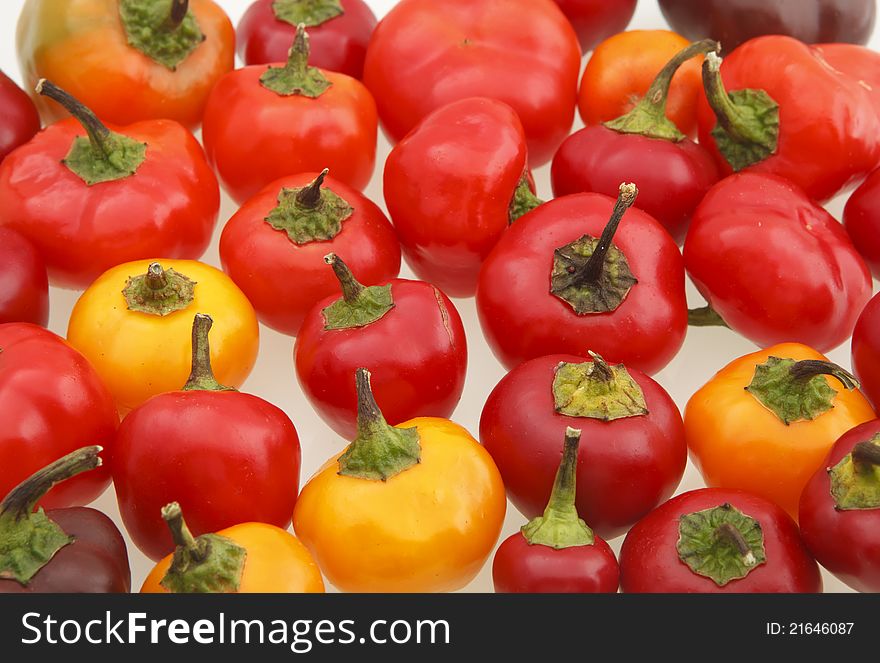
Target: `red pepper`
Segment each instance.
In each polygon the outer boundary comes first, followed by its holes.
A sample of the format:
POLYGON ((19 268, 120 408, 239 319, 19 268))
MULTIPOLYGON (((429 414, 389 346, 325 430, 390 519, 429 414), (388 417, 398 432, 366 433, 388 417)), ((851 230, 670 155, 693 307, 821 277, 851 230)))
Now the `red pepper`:
POLYGON ((520 216, 541 202, 533 194, 534 186, 527 168, 527 147, 522 125, 513 109, 500 101, 476 97, 451 103, 425 117, 389 154, 384 170, 384 193, 386 204, 410 265, 420 278, 436 285, 454 297, 474 295, 480 266, 507 227, 520 216))
POLYGON ((854 245, 864 259, 875 277, 880 277, 880 169, 874 171, 856 191, 851 195, 846 204, 843 215, 843 223, 854 245))
POLYGON ((338 282, 322 259, 330 251, 346 256, 354 270, 368 283, 384 282, 398 275, 401 261, 400 247, 392 226, 379 208, 359 192, 327 176, 327 169, 319 174, 304 173, 277 180, 250 199, 229 219, 220 236, 219 252, 223 268, 253 304, 261 321, 284 334, 296 335, 309 309, 319 300, 338 292, 338 282))
POLYGON ((624 31, 632 18, 636 8, 637 0, 554 0, 571 23, 577 34, 582 51, 586 53, 591 50, 599 43, 607 38, 624 31))
POLYGON ((245 12, 238 24, 236 31, 237 52, 246 65, 263 64, 285 61, 299 23, 303 22, 308 29, 311 48, 308 63, 316 67, 345 74, 360 79, 363 74, 363 65, 368 43, 377 20, 369 6, 362 0, 255 0, 245 12))
POLYGON ((710 153, 684 135, 666 115, 667 98, 672 77, 683 63, 698 55, 715 50, 718 43, 709 40, 693 44, 678 53, 660 72, 645 95, 630 112, 612 121, 589 126, 574 133, 563 142, 553 159, 551 177, 554 195, 560 196, 578 192, 595 192, 614 196, 622 180, 632 181, 640 188, 637 206, 661 222, 677 242, 682 242, 693 211, 708 190, 719 178, 718 170, 710 153))
POLYGON ((365 363, 372 365, 372 391, 388 422, 393 426, 418 416, 448 417, 459 402, 464 385, 467 363, 467 347, 464 328, 456 308, 444 293, 429 283, 396 278, 366 287, 359 283, 342 260, 332 252, 324 259, 332 268, 342 287, 342 295, 327 296, 310 309, 297 336, 294 350, 297 376, 306 396, 320 416, 343 438, 353 439, 357 431, 357 392, 349 376, 365 363))
POLYGON ((574 31, 558 7, 548 0, 512 0, 484 2, 469 0, 403 0, 396 4, 377 26, 368 48, 363 79, 376 99, 383 127, 392 141, 399 141, 428 114, 454 101, 476 96, 495 98, 510 105, 520 117, 528 140, 531 165, 539 165, 548 161, 571 127, 576 101, 580 51, 574 31))
POLYGON ((59 102, 76 117, 52 124, 0 164, 0 226, 13 227, 31 240, 44 258, 53 285, 83 289, 106 270, 125 261, 161 256, 168 258, 198 258, 207 248, 218 215, 220 201, 218 184, 195 137, 181 125, 171 120, 148 120, 120 128, 107 127, 89 110, 49 81, 42 81, 39 93, 59 102))
MULTIPOLYGON (((0 324, 0 418, 4 423, 0 431, 0 494, 8 494, 14 487, 33 473, 64 455, 87 444, 97 443, 110 450, 118 424, 118 414, 112 397, 88 361, 58 336, 38 326, 25 323, 0 324)), ((100 468, 69 480, 51 490, 39 503, 47 509, 89 503, 98 497, 109 484, 110 478, 106 468, 100 468)))
POLYGON ((12 490, 0 504, 0 589, 0 593, 123 593, 130 591, 131 576, 125 540, 111 519, 99 511, 84 506, 34 511, 35 505, 52 486, 101 465, 100 446, 79 449, 42 468, 12 490))
POLYGON ((375 104, 368 90, 357 80, 348 76, 308 66, 309 39, 302 24, 298 30, 286 64, 248 66, 229 73, 219 80, 208 99, 203 122, 203 140, 208 158, 214 166, 226 191, 240 204, 278 178, 302 172, 317 172, 327 166, 335 178, 356 189, 364 189, 373 174, 378 126, 375 104))
POLYGON ((480 440, 493 457, 501 473, 510 500, 527 518, 539 515, 547 502, 560 456, 559 439, 570 425, 584 432, 577 471, 578 481, 577 511, 601 537, 618 537, 640 518, 672 495, 681 480, 688 457, 681 414, 671 398, 659 384, 639 370, 621 365, 611 366, 595 353, 590 361, 579 356, 558 354, 533 359, 513 369, 497 384, 486 401, 480 421, 480 440))
POLYGON ((746 169, 785 177, 802 187, 811 198, 823 202, 867 176, 880 159, 880 122, 870 94, 857 80, 829 66, 820 51, 789 37, 767 36, 748 41, 725 58, 722 66, 717 56, 709 53, 703 66, 704 81, 709 102, 701 101, 699 112, 699 142, 712 152, 725 174, 746 169))
POLYGON ((804 488, 799 504, 799 521, 804 541, 821 565, 849 586, 861 592, 880 592, 880 420, 873 420, 857 426, 840 437, 832 448, 825 464, 819 468, 804 488))
POLYGON ((29 96, 0 70, 0 163, 13 150, 31 139, 40 129, 40 119, 36 109, 29 96))
POLYGON ((29 322, 43 326, 47 326, 49 311, 48 279, 45 265, 32 243, 19 233, 9 228, 0 227, 0 324, 10 322, 29 322))
POLYGON ((834 69, 841 72, 857 82, 863 88, 867 91, 877 112, 880 113, 880 53, 870 48, 854 44, 844 43, 826 43, 813 45, 814 51, 834 69))
POLYGON ((654 510, 633 527, 627 535, 620 552, 621 588, 624 593, 817 593, 822 591, 822 581, 818 566, 800 538, 798 527, 788 514, 774 503, 742 491, 714 488, 704 488, 681 494, 654 510))
POLYGON ((174 550, 175 545, 167 526, 158 515, 173 493, 187 510, 187 521, 195 537, 245 522, 263 522, 285 528, 290 524, 298 490, 300 466, 300 445, 294 425, 282 410, 260 398, 218 384, 211 371, 208 336, 212 321, 209 315, 196 314, 193 325, 193 370, 183 390, 159 394, 130 412, 122 422, 110 460, 120 514, 133 543, 155 562, 174 550))
POLYGON ((617 203, 605 195, 590 193, 563 196, 538 207, 518 220, 502 237, 481 268, 476 304, 482 329, 494 354, 509 369, 528 359, 556 353, 581 354, 590 348, 610 362, 620 362, 649 374, 659 371, 675 356, 683 342, 687 326, 683 260, 674 240, 656 220, 638 209, 627 210, 637 196, 635 185, 623 184, 617 203))
POLYGON ((800 342, 823 352, 829 351, 850 337, 859 314, 871 295, 871 276, 841 225, 794 184, 780 177, 750 172, 730 176, 713 187, 696 210, 684 247, 685 266, 698 289, 708 301, 709 308, 692 311, 691 324, 725 324, 762 347, 784 342, 800 342))
POLYGON ((864 308, 860 314, 852 334, 851 349, 852 366, 855 374, 859 381, 863 392, 876 408, 880 407, 880 296, 874 296, 864 308))
POLYGON ((604 540, 596 536, 590 528, 579 516, 575 505, 577 477, 578 449, 582 431, 568 427, 565 432, 565 444, 548 503, 542 515, 536 517, 500 545, 494 557, 492 571, 495 591, 510 593, 617 593, 619 581, 618 564, 613 552, 604 540))

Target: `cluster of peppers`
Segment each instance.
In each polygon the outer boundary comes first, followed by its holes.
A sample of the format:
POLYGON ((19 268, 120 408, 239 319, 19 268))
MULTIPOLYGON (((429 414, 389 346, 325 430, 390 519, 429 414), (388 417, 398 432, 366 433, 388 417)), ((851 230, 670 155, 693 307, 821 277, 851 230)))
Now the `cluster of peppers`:
POLYGON ((870 300, 872 272, 880 275, 880 77, 861 65, 879 56, 851 42, 863 42, 874 25, 874 2, 771 3, 778 16, 760 27, 746 20, 748 2, 660 2, 669 22, 695 43, 669 31, 624 32, 636 2, 403 0, 379 23, 361 0, 256 0, 235 29, 212 0, 27 0, 18 25, 19 58, 34 101, 3 76, 0 157, 0 411, 5 422, 0 444, 0 591, 130 591, 131 579, 124 539, 112 521, 87 505, 113 481, 123 523, 133 544, 158 563, 141 588, 145 592, 322 592, 325 580, 345 591, 450 591, 470 583, 495 549, 509 499, 530 522, 499 546, 492 562, 495 588, 505 592, 812 592, 822 590, 818 562, 857 590, 880 592, 880 299, 870 300), (300 443, 295 426, 281 409, 239 389, 255 364, 260 322, 295 338, 294 365, 302 390, 323 420, 350 443, 300 488, 300 443), (723 324, 764 348, 733 361, 693 395, 683 413, 653 378, 680 350, 689 325, 723 324), (486 399, 477 439, 449 419, 463 392, 468 357, 464 326, 451 298, 474 296, 484 337, 508 373, 486 399), (49 284, 81 290, 64 339, 46 330, 49 284), (394 146, 383 167, 386 214, 360 192, 373 176, 379 122, 394 146), (220 232, 220 270, 199 261, 217 225, 221 186, 240 206, 220 232), (709 486, 673 498, 690 455, 709 486), (538 199, 530 168, 550 162, 554 200, 538 199), (852 337, 854 376, 821 355, 852 337), (857 183, 840 225, 820 204, 857 183), (686 274, 708 301, 706 308, 687 309, 686 274), (838 26, 818 21, 830 5, 847 5, 838 26), (626 534, 619 560, 604 540, 626 534), (581 50, 595 49, 578 87, 581 50), (403 256, 420 280, 398 279, 403 256), (576 108, 587 127, 568 136, 576 108), (233 71, 234 42, 247 66, 233 71))

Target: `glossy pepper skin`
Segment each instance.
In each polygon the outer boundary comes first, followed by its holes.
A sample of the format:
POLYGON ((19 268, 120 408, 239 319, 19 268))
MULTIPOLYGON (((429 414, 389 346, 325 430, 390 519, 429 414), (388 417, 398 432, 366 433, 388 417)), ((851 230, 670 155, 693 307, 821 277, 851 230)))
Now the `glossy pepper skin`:
POLYGON ((400 140, 425 116, 448 103, 477 95, 495 98, 510 105, 520 117, 528 140, 530 162, 534 166, 546 163, 571 127, 580 61, 580 51, 574 30, 552 0, 404 0, 397 3, 376 27, 367 52, 363 79, 376 99, 383 128, 392 142, 400 140))
POLYGON ((613 552, 605 541, 597 536, 579 516, 575 503, 577 478, 578 448, 581 430, 568 427, 565 432, 565 442, 559 467, 555 477, 551 494, 543 514, 532 519, 516 533, 507 538, 498 548, 493 559, 492 574, 495 591, 507 593, 616 593, 619 585, 619 567, 613 552))
POLYGON ((310 64, 325 70, 339 72, 358 79, 362 77, 364 60, 368 43, 377 20, 369 6, 362 0, 335 0, 323 3, 313 0, 255 0, 245 12, 236 29, 237 52, 246 65, 265 64, 284 61, 295 36, 297 9, 312 17, 306 24, 311 41, 310 64), (325 12, 312 10, 321 4, 330 6, 325 12), (291 22, 280 17, 288 15, 285 10, 290 10, 291 22), (274 6, 281 6, 282 11, 276 10, 274 6))
MULTIPOLYGON (((578 111, 584 123, 590 126, 613 120, 632 110, 645 95, 655 78, 670 59, 689 45, 689 41, 678 34, 665 30, 633 30, 616 34, 599 44, 587 62, 580 83, 578 95, 578 111)), ((665 113, 681 132, 690 137, 696 134, 696 103, 701 93, 700 63, 696 59, 682 64, 671 81, 665 113)))
POLYGON ((621 588, 624 593, 817 593, 822 591, 822 581, 818 566, 801 539, 796 525, 786 513, 773 503, 744 491, 707 488, 690 491, 673 498, 653 511, 633 527, 624 541, 620 554, 621 588), (695 573, 681 559, 677 550, 682 516, 723 506, 728 504, 759 523, 766 560, 751 567, 745 577, 731 580, 721 587, 709 577, 695 573))
POLYGON ((690 39, 712 38, 720 41, 728 53, 747 40, 764 35, 787 35, 806 43, 837 42, 866 43, 872 32, 876 16, 876 0, 759 0, 660 0, 661 11, 672 28, 690 39))
POLYGON ((481 442, 493 457, 503 478, 509 499, 528 519, 539 515, 547 503, 561 454, 559 442, 568 426, 583 430, 577 470, 577 511, 597 534, 607 539, 619 536, 640 518, 672 495, 681 480, 687 459, 683 424, 677 407, 665 390, 655 381, 640 371, 629 367, 629 373, 642 392, 647 413, 607 421, 587 416, 572 416, 557 412, 553 388, 557 368, 562 362, 589 365, 590 360, 576 355, 556 354, 530 360, 516 367, 501 380, 488 397, 481 415, 479 431, 481 442))
POLYGON ((717 43, 708 40, 690 45, 680 51, 665 65, 640 101, 626 114, 604 123, 586 127, 569 136, 562 144, 553 159, 551 171, 551 183, 556 197, 579 192, 592 192, 615 195, 621 181, 632 181, 640 188, 636 206, 660 221, 678 243, 682 242, 693 211, 719 177, 718 170, 710 153, 684 135, 666 116, 667 104, 671 83, 679 68, 688 64, 696 56, 717 48, 717 43))
MULTIPOLYGON (((175 120, 194 130, 200 124, 208 95, 216 81, 234 66, 234 28, 224 11, 212 0, 175 1, 167 4, 188 12, 187 23, 194 17, 204 38, 191 52, 172 68, 150 57, 130 44, 120 17, 120 0, 27 0, 19 17, 16 38, 18 58, 25 83, 32 90, 39 78, 49 78, 78 98, 106 122, 122 125, 162 118, 175 120)), ((36 97, 38 109, 46 123, 63 118, 66 114, 63 109, 36 97)), ((159 4, 158 0, 133 0, 132 5, 151 10, 159 4)), ((164 32, 165 19, 156 14, 157 25, 151 31, 164 32)))
POLYGON ((794 340, 811 346, 822 352, 833 349, 849 337, 860 312, 871 295, 871 275, 841 225, 794 184, 779 177, 747 171, 725 178, 709 191, 694 213, 683 251, 685 266, 699 291, 729 327, 762 346, 794 340))
MULTIPOLYGON (((382 282, 396 277, 400 271, 401 251, 394 229, 380 208, 358 191, 325 174, 307 172, 285 177, 270 184, 244 203, 223 228, 219 246, 220 259, 224 270, 253 303, 261 322, 283 333, 296 336, 311 306, 320 300, 338 291, 338 282, 322 258, 330 252, 337 252, 344 257, 358 276, 368 283, 382 282), (316 185, 322 197, 331 194, 341 197, 352 209, 351 215, 342 220, 340 232, 329 239, 316 239, 299 243, 292 241, 285 232, 265 222, 286 190, 316 185)), ((324 201, 313 210, 319 214, 324 201)))
POLYGON ((296 339, 294 354, 297 377, 305 395, 323 420, 345 439, 352 439, 357 433, 357 393, 349 378, 359 366, 370 362, 374 367, 371 381, 374 395, 388 422, 394 425, 412 418, 424 416, 449 417, 458 404, 464 387, 467 364, 467 344, 463 324, 456 308, 444 293, 429 283, 405 279, 394 279, 373 284, 364 291, 364 286, 355 282, 351 271, 339 264, 341 258, 331 254, 327 259, 341 275, 343 295, 335 294, 322 299, 311 308, 296 339), (325 312, 335 302, 350 300, 355 309, 368 305, 364 298, 375 296, 383 288, 387 289, 392 303, 376 321, 343 328, 329 328, 325 312), (389 339, 407 339, 400 343, 389 343, 389 339))
MULTIPOLYGON (((172 120, 148 120, 123 127, 105 126, 86 108, 69 98, 66 103, 75 109, 78 119, 68 118, 52 124, 0 164, 0 225, 15 229, 32 241, 45 261, 53 286, 84 289, 106 270, 123 262, 159 255, 175 258, 199 258, 207 247, 219 212, 220 199, 217 181, 198 142, 186 128, 172 120), (78 137, 86 136, 91 132, 90 144, 97 152, 113 154, 111 141, 123 136, 137 144, 146 144, 142 162, 132 162, 133 173, 114 173, 113 179, 90 184, 67 164, 78 137)), ((52 88, 65 95, 64 91, 44 82, 44 92, 52 88)), ((108 155, 99 161, 103 164, 112 158, 108 155)))
POLYGON ((841 509, 832 490, 832 476, 840 464, 851 465, 858 456, 857 445, 862 445, 862 451, 876 449, 876 437, 880 431, 880 420, 872 420, 854 428, 844 434, 835 442, 824 465, 818 469, 807 484, 800 498, 799 519, 803 539, 820 564, 853 589, 863 592, 880 592, 880 507, 876 502, 878 452, 865 455, 872 460, 860 468, 853 468, 853 473, 863 473, 864 481, 861 485, 870 487, 875 498, 870 503, 851 508, 841 509))
POLYGON ((490 456, 462 427, 446 419, 424 417, 403 422, 393 429, 382 419, 373 399, 363 400, 369 389, 367 371, 358 371, 367 390, 359 389, 363 425, 356 440, 344 453, 329 460, 304 487, 298 499, 293 519, 295 532, 312 553, 328 580, 343 592, 418 592, 451 591, 465 586, 479 572, 496 543, 504 519, 506 502, 502 480, 490 456), (383 458, 364 458, 362 441, 369 438, 387 451, 389 445, 402 453, 394 453, 393 464, 382 463, 383 458))
POLYGON ((140 593, 190 593, 194 592, 231 593, 324 593, 324 585, 320 570, 303 544, 284 529, 260 522, 248 522, 234 525, 211 534, 196 537, 189 530, 183 519, 179 503, 170 503, 160 511, 168 524, 176 543, 175 551, 158 562, 146 579, 140 593), (244 558, 236 564, 226 564, 216 559, 228 551, 228 546, 244 558), (210 543, 205 555, 207 539, 210 543))
POLYGON ((522 125, 513 109, 504 103, 482 96, 453 102, 429 114, 393 148, 386 161, 384 173, 384 196, 389 213, 400 238, 408 262, 418 276, 457 297, 474 295, 480 266, 502 234, 517 216, 539 202, 532 194, 528 168, 526 139, 522 125), (518 191, 528 199, 524 209, 516 209, 518 191))
MULTIPOLYGON (((131 576, 125 540, 113 521, 100 511, 86 507, 70 507, 33 512, 33 506, 43 491, 74 475, 100 466, 99 447, 90 447, 77 450, 35 473, 8 495, 0 506, 0 525, 7 536, 18 531, 20 538, 15 550, 20 555, 29 549, 29 541, 26 532, 29 523, 46 518, 60 530, 61 540, 47 549, 39 546, 37 569, 29 568, 28 575, 35 570, 35 574, 26 579, 17 577, 21 572, 21 566, 15 570, 3 568, 4 575, 0 580, 0 593, 126 593, 130 591, 131 576), (16 518, 17 522, 10 530, 8 518, 16 518)), ((43 541, 50 538, 44 532, 43 541)))
POLYGON ((625 30, 635 11, 638 0, 617 0, 610 2, 603 0, 554 0, 571 23, 577 34, 582 51, 585 53, 591 50, 601 41, 625 30))
POLYGON ((862 86, 868 92, 876 109, 880 112, 880 54, 873 49, 855 44, 843 43, 824 43, 813 45, 814 50, 832 67, 857 81, 864 81, 862 86))
POLYGON ((866 262, 874 277, 880 276, 880 210, 880 170, 875 170, 852 194, 846 204, 843 215, 843 222, 847 232, 855 247, 866 262))
POLYGON ((861 384, 861 389, 875 407, 880 407, 880 297, 874 296, 864 308, 859 317, 854 329, 851 342, 851 355, 853 372, 861 384))
MULTIPOLYGON (((0 324, 0 415, 5 423, 0 434, 0 493, 5 494, 33 473, 64 455, 88 444, 98 443, 109 450, 112 446, 119 420, 111 394, 87 359, 54 333, 32 324, 24 323, 0 324)), ((110 474, 105 466, 63 482, 51 490, 40 501, 40 505, 49 509, 86 504, 97 498, 109 484, 110 474)))
MULTIPOLYGON (((181 260, 143 260, 119 265, 101 275, 78 299, 71 313, 67 334, 68 342, 90 360, 112 394, 121 413, 126 413, 156 394, 178 390, 186 381, 191 369, 191 329, 193 316, 197 313, 209 314, 215 322, 211 342, 211 361, 215 375, 222 384, 235 387, 241 386, 254 365, 258 350, 259 330, 255 311, 245 296, 223 272, 203 263, 181 260), (158 274, 167 281, 170 269, 194 282, 191 297, 179 299, 179 307, 164 314, 134 310, 123 292, 133 279, 140 280, 153 271, 150 265, 156 265, 158 274)), ((176 283, 176 277, 171 277, 172 288, 176 283)))
MULTIPOLYGON (((301 172, 317 172, 327 167, 336 179, 360 191, 367 185, 373 173, 378 127, 375 103, 369 91, 357 80, 346 75, 312 68, 310 75, 323 77, 330 86, 313 97, 289 89, 282 94, 264 86, 260 80, 270 69, 280 71, 284 63, 272 65, 251 65, 226 74, 214 87, 207 104, 202 135, 207 155, 228 194, 240 204, 276 179, 301 172)), ((295 41, 287 66, 297 70, 308 59, 309 49, 306 33, 301 31, 295 41)))
MULTIPOLYGON (((505 232, 481 268, 477 296, 477 310, 482 328, 490 347, 503 365, 509 369, 528 359, 556 353, 579 354, 590 348, 612 363, 622 362, 649 374, 657 372, 673 358, 683 343, 687 324, 683 265, 680 252, 669 234, 656 220, 640 210, 621 208, 623 196, 617 203, 603 194, 585 193, 565 196, 546 203, 524 216, 505 232), (551 293, 555 251, 587 236, 600 239, 611 218, 623 218, 610 242, 627 260, 636 281, 614 310, 579 315, 570 303, 551 293)), ((605 274, 607 254, 599 275, 605 274)), ((635 195, 632 190, 628 195, 630 205, 635 195)), ((586 265, 582 267, 587 289, 586 265)))
POLYGON ((0 70, 0 163, 13 150, 31 139, 39 130, 41 125, 39 116, 31 100, 25 92, 11 79, 0 70))
POLYGON ((47 325, 49 312, 48 279, 45 264, 32 243, 19 233, 9 228, 0 227, 0 324, 11 322, 29 322, 43 326, 47 325))
POLYGON ((165 523, 155 516, 174 494, 186 511, 188 522, 196 536, 229 527, 240 522, 267 522, 283 528, 289 525, 299 485, 300 445, 295 427, 283 411, 259 397, 229 389, 216 381, 211 370, 208 336, 212 323, 210 316, 197 314, 192 324, 192 374, 181 390, 157 395, 129 413, 120 426, 112 456, 112 471, 120 513, 133 542, 147 555, 156 561, 173 550, 174 544, 165 523))
MULTIPOLYGON (((788 423, 756 396, 753 387, 758 375, 757 367, 767 364, 769 358, 828 361, 822 354, 802 344, 786 343, 773 346, 738 358, 723 368, 690 398, 684 412, 685 434, 691 458, 709 486, 744 490, 775 502, 796 519, 800 495, 809 478, 822 464, 831 447, 840 435, 857 425, 874 418, 874 411, 868 401, 856 387, 857 383, 843 376, 844 384, 830 376, 840 367, 824 369, 828 375, 807 373, 812 390, 831 387, 825 396, 827 409, 818 409, 809 413, 813 419, 794 417, 788 423)), ((799 407, 809 408, 815 396, 813 391, 802 395, 788 387, 784 395, 799 407)))
POLYGON ((823 59, 821 50, 785 36, 766 36, 750 40, 725 57, 717 76, 717 58, 710 54, 704 64, 704 80, 723 81, 723 90, 711 83, 708 94, 729 109, 729 94, 746 89, 763 91, 778 108, 778 127, 774 126, 773 113, 761 114, 766 125, 757 127, 731 110, 727 121, 732 121, 738 140, 728 131, 725 140, 730 146, 726 155, 720 153, 718 139, 711 133, 720 122, 704 97, 700 99, 698 112, 699 142, 713 153, 719 166, 725 174, 742 169, 785 177, 804 189, 808 196, 821 203, 862 180, 874 169, 880 157, 880 125, 871 94, 857 79, 834 69, 823 59))

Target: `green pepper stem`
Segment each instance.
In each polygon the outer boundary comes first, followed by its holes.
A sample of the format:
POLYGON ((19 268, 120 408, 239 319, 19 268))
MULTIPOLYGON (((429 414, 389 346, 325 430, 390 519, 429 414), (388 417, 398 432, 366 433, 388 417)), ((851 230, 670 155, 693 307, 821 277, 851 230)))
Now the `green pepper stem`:
POLYGON ((182 389, 183 391, 198 390, 226 391, 231 389, 222 385, 216 380, 211 363, 209 337, 209 333, 213 325, 213 320, 210 315, 198 313, 193 318, 191 337, 191 372, 186 383, 182 389))
POLYGON ((702 76, 706 97, 722 129, 737 143, 763 143, 766 137, 759 132, 730 97, 724 86, 720 71, 722 59, 715 53, 709 52, 704 61, 702 71, 702 76))
POLYGON ((170 32, 175 31, 180 25, 182 23, 188 12, 189 0, 172 0, 170 9, 170 13, 166 23, 166 29, 170 32))
POLYGON ((851 456, 854 463, 858 467, 865 469, 872 468, 880 466, 880 447, 870 441, 864 441, 856 444, 851 451, 851 456))
POLYGON ((858 380, 850 373, 840 366, 832 362, 817 360, 803 360, 795 363, 790 369, 790 374, 794 379, 801 380, 808 380, 818 375, 827 375, 833 377, 839 381, 845 389, 850 390, 856 389, 860 386, 858 380))
POLYGON ((300 189, 296 196, 296 201, 299 206, 308 209, 316 209, 322 201, 321 192, 321 187, 330 169, 325 168, 311 183, 300 189))
POLYGON ((609 382, 614 379, 614 374, 611 368, 603 358, 597 353, 590 350, 588 354, 591 358, 593 362, 594 372, 596 375, 606 382, 609 382))
POLYGON ((182 548, 196 561, 204 560, 208 552, 208 547, 205 540, 198 540, 194 538, 183 517, 181 507, 176 501, 163 506, 161 510, 161 515, 168 525, 173 540, 176 546, 182 548))
POLYGON ((110 155, 111 149, 108 143, 112 133, 91 110, 67 92, 48 80, 44 78, 39 80, 35 88, 36 92, 55 101, 65 108, 83 127, 88 134, 92 147, 106 157, 110 155))
POLYGON ((292 45, 288 52, 288 59, 285 68, 303 76, 306 75, 308 67, 308 60, 310 53, 310 39, 306 31, 306 26, 304 22, 297 25, 294 40, 292 45))
POLYGON ((737 550, 741 556, 744 564, 749 567, 754 566, 757 561, 754 554, 741 532, 732 523, 726 522, 716 527, 715 534, 717 538, 729 541, 737 550))
POLYGON ((61 458, 49 465, 39 470, 12 489, 0 504, 0 516, 10 516, 17 521, 28 516, 34 509, 37 502, 56 484, 81 473, 101 466, 102 460, 98 455, 103 449, 99 446, 89 446, 77 450, 61 458))
POLYGON ((367 434, 378 427, 386 427, 387 423, 376 401, 371 388, 370 381, 371 373, 365 368, 361 367, 356 370, 357 416, 357 425, 359 433, 367 434))
POLYGON ((708 305, 688 310, 688 326, 703 327, 714 326, 729 327, 725 321, 721 317, 710 305, 708 305))
POLYGON ((167 278, 164 270, 160 263, 154 262, 148 266, 146 277, 146 283, 150 290, 155 291, 163 290, 167 285, 167 278))
POLYGON ((604 262, 613 239, 624 214, 634 202, 638 194, 638 190, 635 184, 627 183, 622 183, 619 188, 619 194, 610 219, 603 230, 596 247, 592 254, 573 281, 575 283, 595 282, 599 280, 604 268, 604 262))
POLYGON ((545 513, 546 518, 549 511, 564 512, 574 511, 576 517, 575 501, 576 495, 576 476, 578 452, 582 430, 566 427, 562 460, 558 468, 545 513))
POLYGON ((333 252, 324 256, 324 262, 331 266, 340 284, 343 295, 345 301, 351 303, 356 301, 358 297, 365 288, 354 276, 344 261, 333 252))

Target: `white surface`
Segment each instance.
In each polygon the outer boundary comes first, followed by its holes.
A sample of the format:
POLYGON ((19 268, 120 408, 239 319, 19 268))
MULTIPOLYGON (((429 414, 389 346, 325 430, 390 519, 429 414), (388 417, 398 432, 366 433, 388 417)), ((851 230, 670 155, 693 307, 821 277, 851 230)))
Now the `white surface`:
MULTIPOLYGON (((261 326, 260 353, 254 371, 241 389, 261 396, 285 410, 296 425, 302 444, 302 484, 332 454, 340 450, 345 443, 323 423, 307 403, 296 380, 292 359, 293 339, 261 326)), ((666 388, 682 409, 693 392, 701 386, 719 369, 733 359, 757 348, 750 342, 725 329, 692 328, 678 357, 655 378, 666 388)), ((466 327, 470 359, 463 398, 452 418, 465 427, 476 437, 481 409, 489 393, 504 373, 483 340, 472 299, 454 300, 466 327)), ((15 22, 25 0, 1 0, 0 5, 0 69, 20 83, 14 43, 15 22)), ((79 293, 51 288, 50 330, 65 336, 69 314, 79 293)), ((666 25, 654 0, 641 0, 630 29, 663 29, 666 25)), ((365 194, 384 208, 382 192, 382 165, 390 148, 381 135, 377 153, 377 169, 365 194)), ((224 195, 219 222, 211 246, 202 260, 219 267, 217 240, 224 223, 235 210, 234 203, 224 195)), ((133 590, 137 590, 153 564, 129 542, 133 590)), ((121 524, 112 487, 93 504, 121 524)), ((492 591, 491 559, 466 591, 492 591)), ((235 24, 251 0, 217 0, 235 24)), ((510 504, 501 540, 517 530, 525 520, 510 504)), ((538 194, 545 199, 551 198, 548 166, 535 171, 538 194)), ((697 471, 689 464, 678 493, 703 486, 697 471)), ((850 367, 849 347, 847 343, 829 354, 832 361, 850 367)), ((392 0, 367 0, 379 18, 396 2, 392 0)), ((842 583, 825 572, 825 591, 849 591, 842 583)), ((687 293, 692 305, 703 304, 698 294, 689 283, 687 293)), ((839 219, 844 200, 835 200, 828 209, 839 219)), ((624 538, 609 542, 617 553, 624 538)), ((880 39, 875 32, 870 45, 877 50, 880 39)), ((401 276, 413 277, 405 265, 401 276)))

